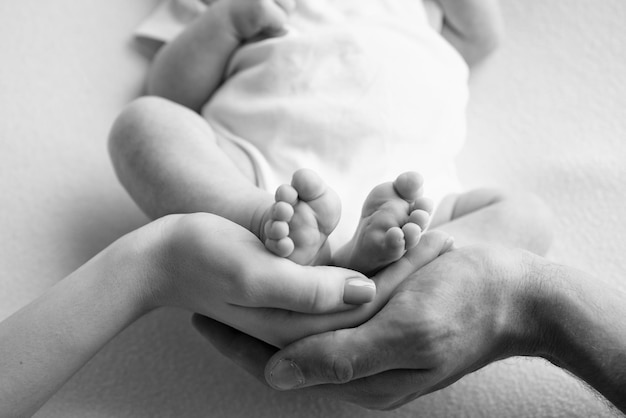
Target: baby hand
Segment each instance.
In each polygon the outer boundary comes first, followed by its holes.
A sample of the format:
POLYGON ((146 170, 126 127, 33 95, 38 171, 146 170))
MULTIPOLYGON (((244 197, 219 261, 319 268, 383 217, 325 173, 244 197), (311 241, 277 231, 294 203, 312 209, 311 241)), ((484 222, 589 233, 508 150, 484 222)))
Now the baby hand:
POLYGON ((294 0, 230 0, 230 18, 238 36, 245 41, 257 40, 284 35, 285 31, 284 27, 290 13, 295 8, 295 4, 294 0))

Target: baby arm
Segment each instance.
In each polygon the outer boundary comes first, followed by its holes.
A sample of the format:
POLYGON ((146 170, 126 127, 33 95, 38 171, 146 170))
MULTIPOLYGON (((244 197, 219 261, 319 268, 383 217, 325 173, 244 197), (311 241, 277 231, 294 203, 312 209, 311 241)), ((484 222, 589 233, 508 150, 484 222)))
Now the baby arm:
POLYGON ((502 35, 503 27, 498 0, 436 0, 440 5, 443 11, 444 17, 442 36, 456 48, 470 66, 477 64, 495 50, 502 35))
POLYGON ((178 36, 159 51, 149 71, 147 83, 147 93, 169 99, 197 111, 206 103, 222 82, 228 61, 236 49, 245 42, 282 34, 284 24, 293 5, 291 0, 220 0, 209 6, 206 11, 178 36))

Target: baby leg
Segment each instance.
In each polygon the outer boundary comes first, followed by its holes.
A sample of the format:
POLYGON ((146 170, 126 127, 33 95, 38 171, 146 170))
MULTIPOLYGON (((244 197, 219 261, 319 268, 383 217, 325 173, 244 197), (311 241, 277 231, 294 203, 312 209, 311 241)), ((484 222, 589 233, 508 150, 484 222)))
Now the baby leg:
POLYGON ((243 152, 234 146, 221 145, 206 121, 193 111, 168 100, 154 97, 145 97, 137 100, 128 106, 115 122, 109 140, 109 148, 114 167, 121 182, 142 210, 153 219, 167 214, 176 213, 209 212, 226 218, 241 225, 260 237, 264 220, 274 202, 271 194, 256 187, 251 163, 243 152))
POLYGON ((340 200, 337 194, 325 184, 319 176, 311 170, 301 169, 294 173, 291 184, 280 186, 276 192, 276 203, 273 205, 269 219, 265 224, 265 244, 268 249, 277 255, 288 258, 300 264, 328 264, 330 260, 330 251, 326 240, 338 223, 341 212, 340 200))
POLYGON ((228 142, 219 141, 205 120, 193 111, 168 100, 154 97, 145 97, 137 100, 127 107, 115 123, 110 136, 109 148, 115 169, 121 182, 139 206, 151 219, 174 213, 209 212, 226 218, 248 229, 264 242, 269 250, 280 256, 289 258, 301 264, 326 263, 330 257, 326 239, 335 227, 340 215, 340 204, 338 196, 324 184, 316 174, 308 170, 301 170, 294 174, 291 186, 283 186, 276 191, 276 201, 271 194, 256 187, 253 167, 246 154, 238 147, 228 142))
POLYGON ((371 274, 402 257, 407 250, 415 246, 418 242, 429 221, 432 204, 429 200, 421 196, 423 181, 420 174, 413 172, 402 173, 394 182, 384 183, 374 188, 367 197, 362 210, 362 216, 353 238, 333 256, 333 260, 336 265, 354 269, 367 274, 371 274))

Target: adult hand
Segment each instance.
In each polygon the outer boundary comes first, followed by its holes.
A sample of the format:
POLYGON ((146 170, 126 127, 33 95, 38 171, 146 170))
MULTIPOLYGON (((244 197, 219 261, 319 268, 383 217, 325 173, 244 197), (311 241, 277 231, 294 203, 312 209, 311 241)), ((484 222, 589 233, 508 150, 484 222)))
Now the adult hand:
POLYGON ((309 334, 301 327, 307 318, 335 312, 349 311, 374 299, 376 288, 374 282, 357 272, 341 268, 325 266, 315 267, 303 266, 271 254, 253 234, 236 224, 220 217, 204 213, 187 215, 171 215, 154 222, 130 237, 139 242, 157 243, 149 251, 145 279, 140 281, 140 294, 147 295, 147 309, 163 306, 178 306, 217 319, 277 345, 282 345, 309 334), (290 321, 301 313, 302 321, 290 321))
MULTIPOLYGON (((531 336, 536 335, 531 328, 525 328, 524 310, 525 288, 517 279, 522 276, 524 257, 522 252, 493 247, 465 247, 445 254, 415 272, 409 271, 408 277, 394 290, 388 303, 372 319, 358 327, 315 335, 296 342, 280 351, 220 324, 203 318, 195 318, 195 325, 222 353, 274 388, 282 390, 299 388, 326 396, 335 397, 373 409, 391 409, 404 404, 420 396, 448 386, 465 375, 497 359, 524 353, 534 345, 531 336)), ((388 274, 398 274, 395 264, 374 278, 381 285, 388 274)), ((419 251, 412 251, 399 262, 410 264, 419 255, 419 251)))
POLYGON ((336 267, 322 266, 303 266, 271 254, 253 234, 228 220, 207 213, 165 217, 157 230, 164 237, 147 241, 161 242, 150 259, 160 260, 153 270, 157 271, 146 280, 149 290, 141 293, 151 295, 153 306, 180 306, 230 325, 276 346, 282 346, 310 335, 361 324, 378 311, 386 302, 392 290, 413 270, 426 264, 448 249, 450 242, 447 235, 441 232, 432 232, 424 235, 417 247, 422 250, 411 261, 405 260, 389 270, 385 280, 376 287, 373 281, 354 271, 336 267))

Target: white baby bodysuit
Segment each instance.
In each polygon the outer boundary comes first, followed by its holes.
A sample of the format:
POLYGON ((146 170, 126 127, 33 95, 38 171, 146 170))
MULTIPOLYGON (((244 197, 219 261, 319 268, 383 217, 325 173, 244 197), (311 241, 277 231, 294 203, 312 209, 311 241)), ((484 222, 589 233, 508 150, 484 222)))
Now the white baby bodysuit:
MULTIPOLYGON (((460 190, 453 162, 464 141, 468 70, 462 58, 429 23, 427 12, 435 10, 432 3, 413 0, 296 0, 296 9, 289 19, 286 35, 244 45, 235 52, 227 68, 226 79, 201 111, 218 136, 236 143, 247 152, 255 166, 259 186, 273 192, 278 185, 288 182, 296 169, 306 167, 317 171, 341 196, 343 207, 342 221, 332 241, 345 241, 355 228, 364 198, 376 184, 392 180, 403 171, 414 170, 424 174, 426 195, 438 200, 448 193, 460 190)), ((172 38, 205 8, 198 0, 167 0, 139 29, 137 34, 166 41, 172 38)))

